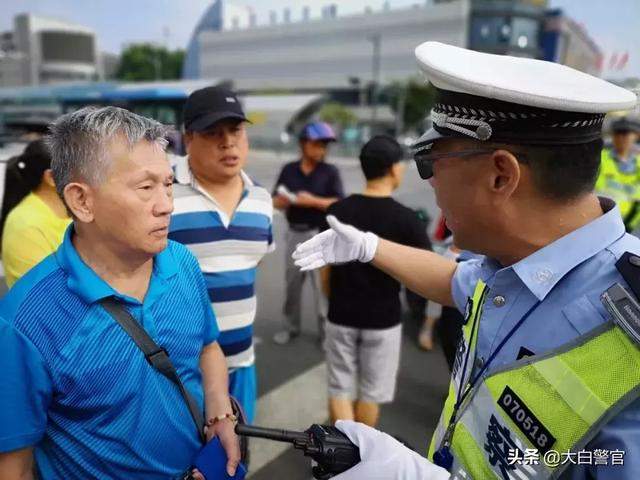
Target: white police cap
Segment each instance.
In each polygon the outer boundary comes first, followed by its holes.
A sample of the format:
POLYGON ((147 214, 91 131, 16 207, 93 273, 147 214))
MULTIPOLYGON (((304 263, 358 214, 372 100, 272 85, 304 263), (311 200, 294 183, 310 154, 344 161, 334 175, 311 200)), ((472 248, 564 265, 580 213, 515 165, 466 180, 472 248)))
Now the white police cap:
POLYGON ((606 112, 629 109, 635 106, 637 98, 632 92, 595 77, 560 64, 532 59, 483 53, 435 42, 425 42, 417 47, 415 52, 420 68, 436 89, 436 101, 431 113, 433 127, 417 140, 415 147, 419 149, 427 148, 439 138, 452 136, 519 144, 578 144, 600 139, 603 118, 606 112))

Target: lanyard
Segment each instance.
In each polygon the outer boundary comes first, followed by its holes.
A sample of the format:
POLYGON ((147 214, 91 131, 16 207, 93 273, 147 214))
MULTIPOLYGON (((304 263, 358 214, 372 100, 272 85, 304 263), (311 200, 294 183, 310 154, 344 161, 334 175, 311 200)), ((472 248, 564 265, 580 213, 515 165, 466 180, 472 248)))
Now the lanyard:
POLYGON ((481 305, 478 306, 478 312, 474 317, 474 322, 464 363, 460 384, 457 395, 457 399, 450 419, 448 428, 444 436, 442 445, 448 446, 454 431, 457 419, 457 414, 461 405, 468 396, 474 389, 482 375, 487 369, 504 346, 513 335, 524 323, 541 303, 538 300, 509 331, 489 357, 482 367, 473 378, 466 386, 466 390, 462 392, 463 386, 463 382, 466 376, 466 372, 468 365, 468 361, 475 334, 479 328, 476 328, 476 324, 479 320, 481 316, 481 309, 484 303, 485 295, 483 295, 481 305))
MULTIPOLYGON (((453 464, 453 457, 450 451, 450 445, 456 425, 458 412, 463 402, 469 395, 475 391, 476 385, 484 373, 507 342, 543 301, 538 300, 509 331, 479 371, 466 386, 466 390, 461 394, 468 364, 473 339, 479 327, 476 329, 477 322, 480 321, 482 307, 486 298, 486 292, 483 292, 481 303, 475 316, 461 378, 461 384, 458 391, 457 398, 449 423, 438 450, 434 453, 433 458, 435 464, 444 468, 450 470, 453 464)), ((565 279, 576 269, 582 264, 577 264, 562 277, 565 279)), ((547 296, 557 287, 560 282, 557 282, 547 294, 547 296)))

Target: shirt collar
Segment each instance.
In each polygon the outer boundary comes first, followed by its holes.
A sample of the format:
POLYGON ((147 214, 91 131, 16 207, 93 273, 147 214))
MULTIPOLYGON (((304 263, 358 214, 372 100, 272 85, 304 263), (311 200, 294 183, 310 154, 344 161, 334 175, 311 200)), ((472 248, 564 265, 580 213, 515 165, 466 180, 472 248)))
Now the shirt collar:
MULTIPOLYGON (((71 223, 65 233, 62 243, 55 254, 58 263, 67 275, 67 287, 79 296, 87 303, 91 304, 110 296, 117 296, 121 298, 130 299, 119 293, 93 271, 81 258, 72 242, 74 231, 73 223, 71 223)), ((166 248, 154 257, 154 263, 151 280, 149 284, 149 293, 153 286, 159 282, 156 280, 164 281, 177 274, 178 270, 174 257, 169 248, 166 248)))
MULTIPOLYGON (((604 214, 591 222, 557 240, 516 263, 510 267, 533 294, 541 301, 545 298, 557 283, 574 268, 593 256, 617 240, 625 234, 625 229, 619 209, 614 202, 606 198, 599 198, 604 214)), ((494 273, 502 268, 495 259, 485 258, 483 263, 482 276, 485 281, 494 273)))
POLYGON ((615 161, 617 165, 619 170, 623 173, 634 173, 637 167, 638 158, 635 152, 630 152, 626 158, 619 156, 617 152, 612 148, 612 156, 615 161))
MULTIPOLYGON (((197 189, 197 183, 189 167, 188 156, 176 157, 174 161, 175 162, 173 166, 174 170, 174 175, 177 182, 182 185, 189 185, 197 189)), ((241 169, 240 174, 243 181, 245 191, 254 184, 250 177, 241 169)))

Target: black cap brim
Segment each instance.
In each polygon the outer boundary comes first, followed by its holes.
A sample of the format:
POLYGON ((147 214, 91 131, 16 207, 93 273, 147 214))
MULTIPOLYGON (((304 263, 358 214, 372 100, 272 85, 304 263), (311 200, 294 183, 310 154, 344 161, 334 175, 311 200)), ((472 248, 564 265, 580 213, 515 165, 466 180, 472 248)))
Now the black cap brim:
POLYGON ((186 131, 192 131, 201 132, 207 130, 220 121, 230 119, 234 119, 251 123, 245 116, 236 112, 212 112, 196 119, 189 124, 184 126, 186 131))

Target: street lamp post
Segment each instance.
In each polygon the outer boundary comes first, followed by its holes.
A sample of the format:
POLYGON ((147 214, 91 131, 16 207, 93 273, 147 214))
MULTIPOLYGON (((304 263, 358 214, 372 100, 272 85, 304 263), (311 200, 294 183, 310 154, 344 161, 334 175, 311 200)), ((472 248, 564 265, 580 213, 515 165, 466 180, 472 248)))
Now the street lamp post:
POLYGON ((372 105, 371 123, 374 124, 377 119, 377 105, 378 87, 380 75, 380 57, 381 37, 380 33, 375 33, 368 38, 373 43, 372 62, 372 97, 371 101, 372 105))

